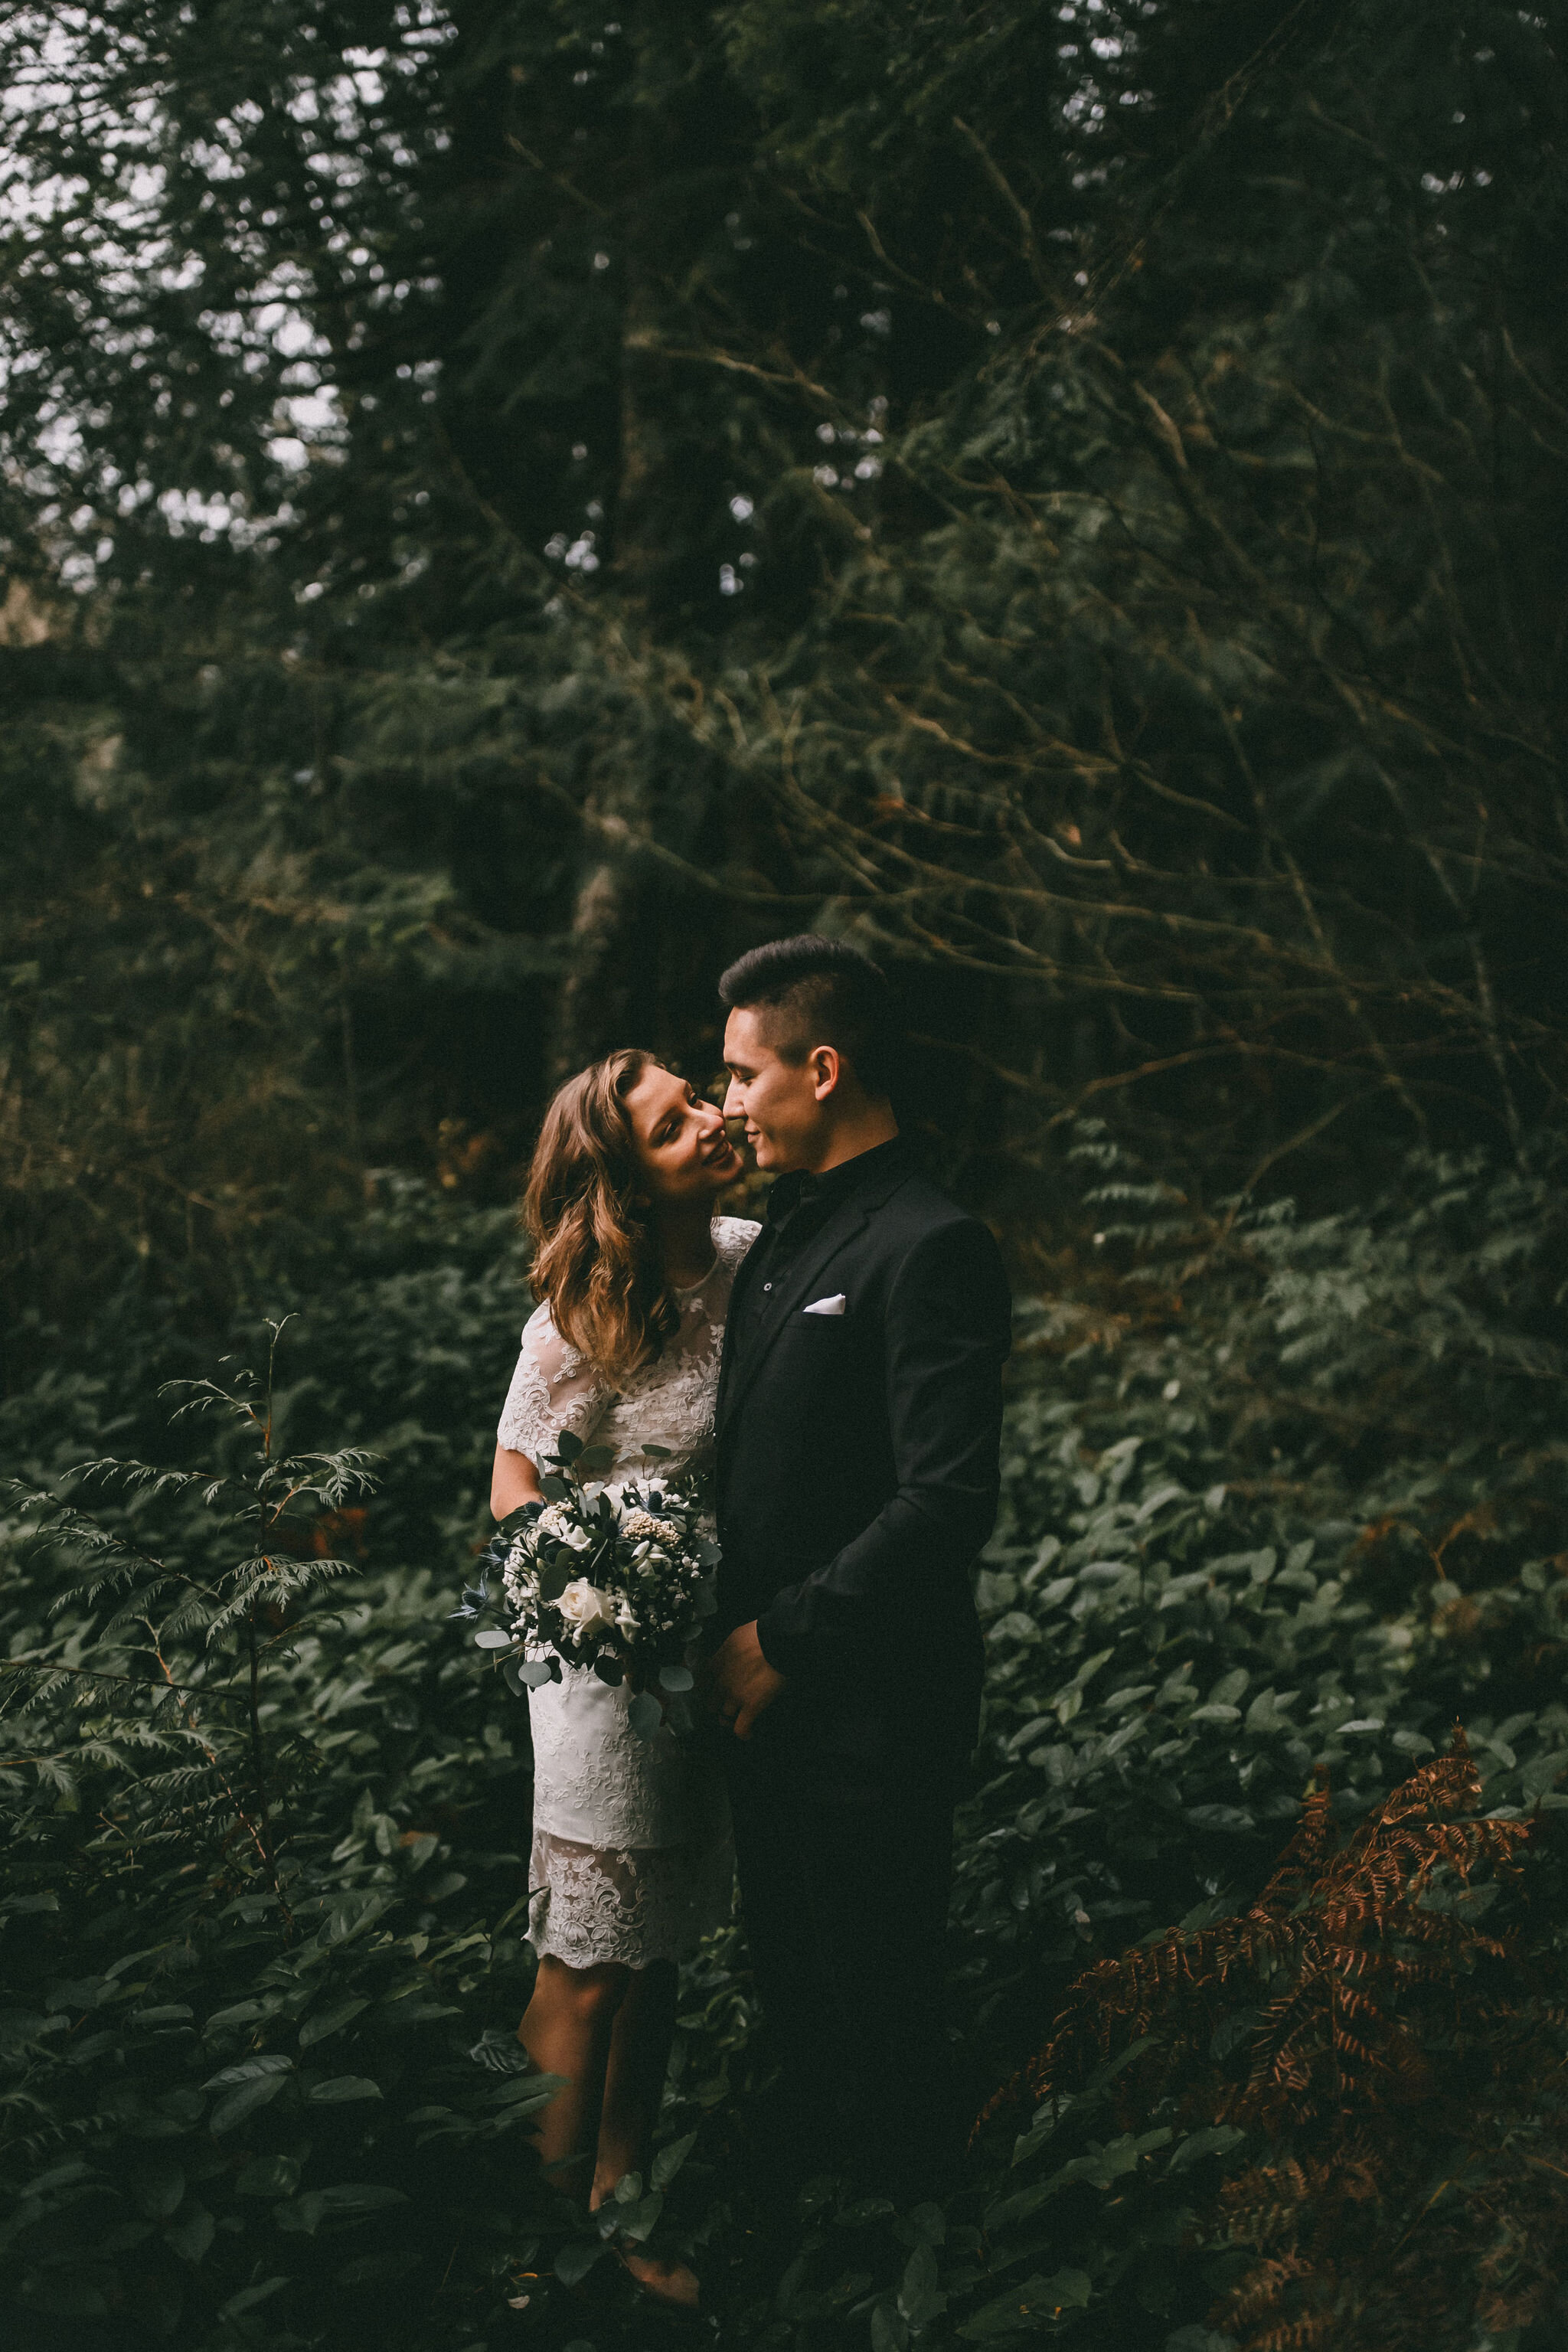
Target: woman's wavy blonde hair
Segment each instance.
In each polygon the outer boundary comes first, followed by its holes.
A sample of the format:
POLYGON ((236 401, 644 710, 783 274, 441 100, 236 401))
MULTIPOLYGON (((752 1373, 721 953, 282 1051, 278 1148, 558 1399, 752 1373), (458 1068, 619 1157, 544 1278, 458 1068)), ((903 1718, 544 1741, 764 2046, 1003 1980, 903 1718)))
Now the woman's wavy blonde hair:
POLYGON ((522 1221, 534 1244, 531 1284, 537 1301, 547 1305, 557 1333, 606 1377, 618 1383, 657 1357, 680 1320, 652 1223, 636 1202, 640 1179, 634 1130, 625 1099, 657 1057, 643 1049, 622 1049, 590 1066, 562 1087, 549 1105, 532 1160, 522 1205, 522 1221))

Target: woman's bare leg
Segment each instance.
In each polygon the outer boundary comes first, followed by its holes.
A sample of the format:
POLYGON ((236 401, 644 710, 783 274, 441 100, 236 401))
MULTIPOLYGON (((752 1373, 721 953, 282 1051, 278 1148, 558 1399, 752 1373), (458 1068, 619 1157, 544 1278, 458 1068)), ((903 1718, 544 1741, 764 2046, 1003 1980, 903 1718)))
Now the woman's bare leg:
POLYGON ((538 2136, 541 2157, 552 2180, 570 2193, 581 2193, 597 2176, 595 2155, 609 2061, 617 2029, 617 2016, 633 1979, 624 1965, 605 1964, 578 1969, 548 1954, 540 1959, 533 1992, 519 2029, 519 2038, 536 2067, 566 2078, 566 2085, 542 2113, 538 2136))
POLYGON ((601 2111, 592 2202, 596 2207, 626 2172, 647 2172, 654 2128, 658 2116, 675 2026, 677 1974, 673 1962, 658 1962, 632 1972, 614 2023, 601 2111))
MULTIPOLYGON (((598 2208, 625 2173, 637 2172, 647 2178, 675 2026, 678 1974, 673 1962, 658 1962, 633 1973, 615 2020, 602 2105, 597 2155, 590 2204, 598 2208)), ((628 2246, 619 2251, 628 2273, 656 2299, 684 2308, 694 2308, 699 2301, 699 2282, 688 2265, 628 2246)))

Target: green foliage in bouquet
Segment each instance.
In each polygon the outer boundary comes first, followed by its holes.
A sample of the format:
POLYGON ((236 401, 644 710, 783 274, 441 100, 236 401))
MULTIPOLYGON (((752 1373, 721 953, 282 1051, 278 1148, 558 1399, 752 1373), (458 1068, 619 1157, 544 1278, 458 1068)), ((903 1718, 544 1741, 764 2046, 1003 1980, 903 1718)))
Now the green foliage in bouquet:
MULTIPOLYGON (((718 1547, 705 1528, 702 1496, 650 1470, 642 1486, 626 1481, 616 1496, 596 1482, 617 1458, 610 1445, 587 1445, 571 1431, 562 1431, 540 1482, 543 1499, 526 1502, 509 1517, 485 1556, 502 1588, 496 1608, 504 1623, 482 1628, 473 1636, 478 1646, 492 1654, 514 1693, 561 1680, 563 1667, 588 1667, 609 1687, 630 1687, 630 1722, 639 1737, 651 1738, 666 1720, 689 1729, 684 1700, 695 1685, 689 1654, 702 1622, 715 1609, 711 1575, 719 1561, 718 1547)), ((489 1582, 483 1576, 453 1615, 471 1622, 490 1608, 489 1582)), ((651 1465, 668 1457, 668 1449, 650 1444, 640 1450, 651 1465)))

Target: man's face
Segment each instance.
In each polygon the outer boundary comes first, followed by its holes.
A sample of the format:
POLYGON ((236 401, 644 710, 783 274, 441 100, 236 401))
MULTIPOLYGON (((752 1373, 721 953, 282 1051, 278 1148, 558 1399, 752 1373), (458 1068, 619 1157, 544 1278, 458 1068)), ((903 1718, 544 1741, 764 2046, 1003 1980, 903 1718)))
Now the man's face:
POLYGON ((731 1011, 726 1027, 723 1053, 731 1079, 724 1104, 725 1119, 741 1119, 759 1168, 779 1173, 815 1167, 832 1129, 828 1104, 837 1080, 837 1057, 831 1048, 817 1048, 798 1064, 784 1061, 764 1038, 764 1016, 749 1007, 731 1011))

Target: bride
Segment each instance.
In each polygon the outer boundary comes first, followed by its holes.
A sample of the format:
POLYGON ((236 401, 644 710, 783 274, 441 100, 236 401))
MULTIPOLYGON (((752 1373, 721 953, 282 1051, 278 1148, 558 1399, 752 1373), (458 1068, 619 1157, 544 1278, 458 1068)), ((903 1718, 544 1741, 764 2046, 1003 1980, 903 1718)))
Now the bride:
MULTIPOLYGON (((549 1106, 524 1200, 537 1307, 528 1323, 498 1431, 490 1507, 500 1518, 540 1494, 537 1465, 564 1430, 615 1453, 606 1485, 647 1475, 642 1447, 667 1449, 657 1469, 672 1479, 703 1472, 710 1458, 722 1330, 735 1272, 760 1227, 713 1213, 716 1199, 742 1171, 718 1109, 647 1053, 627 1049, 591 1066, 562 1088, 549 1106)), ((631 1732, 626 1688, 610 1688, 587 1669, 529 1693, 535 1769, 530 1932, 540 1967, 519 2035, 536 2065, 566 2080, 542 2117, 540 2149, 555 2179, 598 2207, 625 2173, 646 2170, 674 2031, 677 1965, 730 1910, 733 1866, 726 1801, 718 1762, 664 1727, 648 1741, 631 1732)), ((689 2269, 627 2250, 621 2257, 645 2291, 668 2303, 694 2305, 698 2284, 689 2269)))

